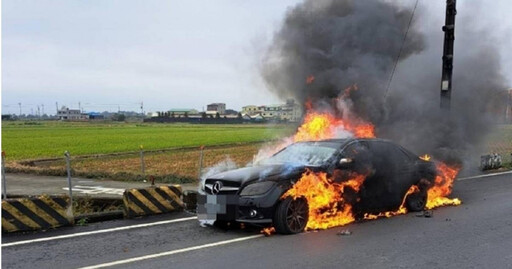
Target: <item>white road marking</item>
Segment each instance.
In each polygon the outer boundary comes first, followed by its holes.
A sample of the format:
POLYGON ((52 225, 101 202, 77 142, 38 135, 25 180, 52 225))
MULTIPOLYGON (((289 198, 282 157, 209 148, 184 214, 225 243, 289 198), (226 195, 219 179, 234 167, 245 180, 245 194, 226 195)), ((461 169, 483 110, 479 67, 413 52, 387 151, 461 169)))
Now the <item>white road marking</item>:
POLYGON ((89 266, 78 268, 81 269, 92 269, 108 267, 113 266, 135 262, 144 260, 157 258, 191 251, 207 248, 223 245, 244 241, 259 238, 265 235, 261 234, 257 234, 259 235, 255 235, 244 237, 212 243, 196 246, 185 248, 164 252, 142 256, 121 260, 100 264, 89 266))
POLYGON ((7 247, 26 244, 32 243, 49 241, 61 239, 70 238, 89 235, 105 233, 112 232, 127 230, 131 229, 147 227, 166 224, 198 219, 195 216, 194 217, 190 217, 170 220, 148 223, 126 226, 113 228, 101 230, 85 232, 63 235, 52 237, 40 238, 31 240, 19 241, 10 243, 2 244, 1 247, 7 247))
POLYGON ((507 172, 502 172, 489 174, 473 176, 467 177, 459 178, 456 180, 465 180, 469 179, 482 178, 495 176, 508 174, 512 174, 512 171, 505 171, 507 172))
MULTIPOLYGON (((110 188, 99 186, 87 186, 77 185, 72 187, 72 191, 81 193, 86 194, 94 195, 95 194, 106 194, 123 195, 125 189, 119 188, 110 188)), ((68 187, 64 187, 61 189, 68 191, 69 189, 68 187)))

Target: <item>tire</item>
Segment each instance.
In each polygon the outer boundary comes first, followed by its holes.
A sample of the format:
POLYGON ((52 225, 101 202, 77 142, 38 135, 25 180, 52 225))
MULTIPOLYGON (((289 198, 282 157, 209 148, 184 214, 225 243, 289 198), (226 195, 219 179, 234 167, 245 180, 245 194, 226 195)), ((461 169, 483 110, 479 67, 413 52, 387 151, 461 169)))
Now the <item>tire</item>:
POLYGON ((306 227, 308 221, 309 213, 309 208, 306 199, 301 197, 294 199, 289 197, 284 200, 280 202, 277 206, 275 211, 273 223, 277 233, 284 234, 294 234, 303 232, 306 227))
POLYGON ((425 191, 421 191, 419 192, 413 193, 407 196, 406 201, 406 206, 409 212, 416 212, 423 211, 425 208, 427 201, 427 192, 425 191))

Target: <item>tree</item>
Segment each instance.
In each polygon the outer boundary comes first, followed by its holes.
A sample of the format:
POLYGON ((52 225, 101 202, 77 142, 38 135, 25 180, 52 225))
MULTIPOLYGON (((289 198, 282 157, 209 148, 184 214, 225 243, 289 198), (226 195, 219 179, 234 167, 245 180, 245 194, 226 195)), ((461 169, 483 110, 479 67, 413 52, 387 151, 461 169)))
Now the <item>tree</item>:
POLYGON ((184 114, 184 118, 188 118, 188 112, 185 112, 184 114))
POLYGON ((215 118, 218 119, 220 118, 220 114, 218 111, 215 115, 215 118))
POLYGON ((117 113, 113 115, 112 119, 115 121, 125 121, 126 117, 124 114, 117 114, 117 113))

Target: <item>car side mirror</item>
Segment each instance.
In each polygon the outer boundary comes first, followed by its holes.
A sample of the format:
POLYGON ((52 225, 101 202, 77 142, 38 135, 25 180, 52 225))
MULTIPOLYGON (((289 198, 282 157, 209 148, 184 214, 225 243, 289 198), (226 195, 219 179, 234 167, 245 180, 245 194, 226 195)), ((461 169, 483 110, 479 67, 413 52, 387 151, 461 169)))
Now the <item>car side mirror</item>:
POLYGON ((349 158, 341 158, 339 162, 338 163, 338 168, 349 168, 353 162, 353 159, 349 158))

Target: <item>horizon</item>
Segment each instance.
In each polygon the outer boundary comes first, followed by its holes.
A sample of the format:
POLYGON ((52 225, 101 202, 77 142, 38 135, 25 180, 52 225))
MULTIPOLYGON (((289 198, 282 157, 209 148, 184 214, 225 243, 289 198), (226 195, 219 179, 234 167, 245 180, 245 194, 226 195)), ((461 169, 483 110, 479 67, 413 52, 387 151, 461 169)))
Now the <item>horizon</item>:
MULTIPOLYGON (((171 3, 152 1, 141 4, 134 1, 84 2, 60 2, 44 1, 9 1, 2 4, 2 114, 19 114, 19 102, 24 114, 35 114, 38 106, 47 114, 56 113, 56 105, 96 112, 139 111, 143 101, 145 112, 166 111, 173 108, 184 107, 201 111, 210 103, 221 102, 226 104, 226 108, 240 111, 244 105, 272 105, 286 102, 267 90, 259 71, 261 57, 272 41, 274 33, 279 29, 287 11, 301 1, 296 0, 241 3, 227 0, 220 2, 197 1, 182 3, 171 3)), ((491 13, 483 11, 478 15, 484 29, 486 25, 495 25, 492 37, 499 38, 503 73, 510 83, 512 76, 512 57, 505 52, 512 44, 510 19, 496 24, 496 20, 510 12, 510 4, 503 0, 492 4, 497 9, 491 13)), ((444 21, 442 9, 444 1, 422 3, 421 20, 439 23, 439 30, 444 21)), ((459 9, 463 15, 466 8, 475 6, 488 7, 480 3, 470 4, 462 2, 459 9)), ((460 16, 458 29, 464 26, 464 16, 460 16)), ((409 1, 401 1, 406 5, 411 5, 409 1)), ((439 72, 441 72, 441 59, 439 59, 439 72)))

